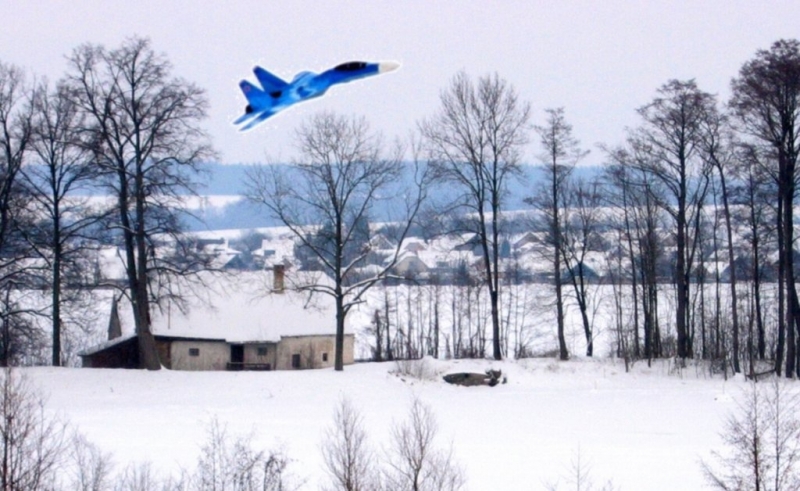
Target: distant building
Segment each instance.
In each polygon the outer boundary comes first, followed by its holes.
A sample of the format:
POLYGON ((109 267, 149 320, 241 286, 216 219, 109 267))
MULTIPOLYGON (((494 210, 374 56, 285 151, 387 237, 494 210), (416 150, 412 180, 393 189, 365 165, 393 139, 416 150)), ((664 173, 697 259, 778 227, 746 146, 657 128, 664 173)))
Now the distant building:
MULTIPOLYGON (((309 298, 308 294, 284 290, 284 270, 279 266, 272 275, 264 272, 242 273, 223 285, 216 281, 215 289, 184 313, 175 309, 153 314, 152 329, 162 363, 166 368, 177 370, 284 370, 333 367, 334 359, 336 318, 331 298, 319 295, 309 298), (271 292, 266 294, 265 281, 272 281, 271 292)), ((83 367, 104 368, 135 368, 139 366, 137 342, 130 305, 125 301, 115 302, 111 307, 108 341, 80 353, 83 367)), ((354 335, 347 331, 344 342, 344 364, 352 364, 354 360, 354 335)))
POLYGON ((243 262, 241 256, 241 251, 231 248, 227 238, 222 237, 220 238, 201 238, 197 240, 196 245, 197 252, 212 258, 212 266, 219 269, 247 269, 247 267, 243 262))
POLYGON ((291 266, 295 261, 295 241, 291 238, 281 237, 283 238, 263 239, 260 247, 252 252, 253 257, 256 258, 262 269, 269 269, 276 264, 281 264, 285 266, 291 266))
POLYGON ((408 278, 418 278, 422 275, 425 275, 429 269, 427 265, 420 259, 416 253, 406 251, 399 255, 393 269, 395 274, 408 278))

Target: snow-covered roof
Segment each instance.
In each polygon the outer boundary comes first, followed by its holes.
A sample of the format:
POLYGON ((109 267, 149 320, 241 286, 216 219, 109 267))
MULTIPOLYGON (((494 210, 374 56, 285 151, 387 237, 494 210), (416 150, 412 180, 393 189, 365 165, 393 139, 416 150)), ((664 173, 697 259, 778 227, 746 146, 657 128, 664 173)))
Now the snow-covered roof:
POLYGON ((131 332, 121 336, 93 346, 78 353, 79 356, 90 356, 105 350, 114 346, 116 346, 132 339, 136 337, 135 333, 131 332))
POLYGON ((215 268, 223 268, 235 258, 241 254, 241 251, 230 247, 228 238, 224 237, 221 237, 216 240, 212 239, 204 243, 198 244, 202 251, 202 252, 212 257, 211 265, 215 268))
POLYGON ((98 251, 97 258, 97 264, 104 279, 122 279, 126 278, 124 253, 118 247, 103 247, 98 251))
MULTIPOLYGON (((283 336, 334 335, 336 323, 333 299, 326 295, 286 290, 282 293, 268 293, 268 289, 272 284, 271 272, 244 272, 224 279, 215 277, 208 282, 214 286, 203 293, 202 297, 191 301, 187 312, 182 312, 176 307, 168 307, 161 312, 156 309, 152 314, 152 331, 154 335, 203 339, 223 339, 229 342, 278 342, 283 336)), ((126 301, 121 301, 119 307, 120 319, 123 336, 135 332, 130 304, 126 301)))
POLYGON ((289 265, 295 261, 295 255, 294 251, 295 245, 295 240, 291 237, 281 237, 275 238, 262 239, 261 247, 252 252, 253 256, 264 258, 264 265, 269 266, 278 264, 289 265))
POLYGON ((401 250, 416 253, 428 249, 428 246, 423 239, 414 237, 412 237, 405 240, 402 245, 401 250))

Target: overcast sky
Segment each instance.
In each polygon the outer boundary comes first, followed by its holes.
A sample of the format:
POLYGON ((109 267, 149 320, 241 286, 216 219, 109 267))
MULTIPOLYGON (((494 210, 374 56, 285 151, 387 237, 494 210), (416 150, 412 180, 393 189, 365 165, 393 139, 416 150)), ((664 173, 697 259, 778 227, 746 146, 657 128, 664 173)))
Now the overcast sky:
MULTIPOLYGON (((593 149, 596 143, 617 144, 624 138, 624 128, 638 124, 635 109, 651 100, 659 86, 671 79, 696 79, 701 89, 728 98, 730 81, 745 61, 780 38, 800 38, 800 1, 626 1, 468 1, 464 0, 362 1, 324 0, 284 1, 140 0, 134 1, 88 0, 1 0, 0 7, 4 20, 0 35, 0 60, 25 67, 30 73, 56 80, 65 72, 65 56, 81 43, 90 42, 115 47, 132 34, 151 38, 156 51, 165 53, 174 66, 175 74, 206 88, 211 106, 208 120, 204 122, 223 163, 248 163, 289 159, 296 154, 292 137, 299 123, 321 109, 363 116, 388 139, 407 136, 419 120, 437 111, 439 93, 461 69, 474 78, 493 72, 508 80, 534 108, 534 124, 543 122, 545 108, 562 106, 584 148, 593 149), (399 71, 333 88, 325 97, 300 105, 273 118, 250 132, 240 133, 230 123, 242 113, 245 101, 237 86, 240 78, 254 79, 251 70, 256 63, 288 80, 301 70, 320 71, 347 60, 397 60, 403 65, 399 71)), ((595 149, 586 162, 595 164, 601 157, 595 149)), ((533 144, 527 151, 528 160, 534 161, 537 150, 533 144)))

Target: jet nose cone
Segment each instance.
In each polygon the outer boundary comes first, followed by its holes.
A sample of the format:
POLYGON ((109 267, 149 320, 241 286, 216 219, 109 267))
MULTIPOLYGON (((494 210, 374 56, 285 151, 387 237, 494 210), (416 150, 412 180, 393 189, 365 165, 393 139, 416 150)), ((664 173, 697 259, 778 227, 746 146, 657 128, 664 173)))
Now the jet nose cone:
POLYGON ((400 67, 400 63, 392 61, 388 61, 386 62, 380 62, 379 65, 379 73, 384 73, 396 70, 400 67))

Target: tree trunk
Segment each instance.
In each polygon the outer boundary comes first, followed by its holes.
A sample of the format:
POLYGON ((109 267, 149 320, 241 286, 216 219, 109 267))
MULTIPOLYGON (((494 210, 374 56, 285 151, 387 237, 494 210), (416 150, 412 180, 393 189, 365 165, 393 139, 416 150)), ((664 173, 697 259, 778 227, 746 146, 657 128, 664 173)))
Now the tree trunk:
POLYGON ((556 300, 557 322, 557 332, 559 347, 559 360, 568 360, 569 356, 565 336, 565 326, 563 302, 563 298, 560 262, 560 254, 556 249, 556 254, 554 270, 555 278, 556 300))
POLYGON ((783 250, 784 254, 782 266, 784 271, 786 308, 785 312, 786 318, 785 326, 786 332, 785 344, 786 348, 785 376, 793 379, 795 372, 796 355, 795 334, 795 323, 800 321, 800 306, 798 302, 795 280, 793 261, 793 215, 794 193, 794 167, 782 151, 779 156, 782 176, 781 186, 782 190, 783 234, 783 250))
POLYGON ((677 356, 680 358, 686 358, 691 357, 687 318, 689 311, 689 277, 687 269, 688 267, 686 260, 686 220, 683 199, 679 199, 679 207, 676 226, 677 230, 676 292, 677 296, 676 319, 677 345, 677 356))
POLYGON ((439 355, 439 338, 440 334, 439 307, 439 288, 437 284, 435 291, 435 301, 433 307, 434 311, 433 330, 433 357, 438 359, 439 355))
POLYGON ((627 190, 623 188, 623 200, 625 223, 625 234, 629 260, 631 264, 631 289, 633 305, 634 353, 634 357, 638 358, 641 356, 640 347, 639 319, 639 299, 637 281, 637 277, 638 273, 636 265, 636 257, 634 252, 627 200, 627 190))
POLYGON ((732 222, 725 176, 721 168, 719 168, 722 191, 723 207, 725 218, 728 247, 728 268, 730 272, 730 286, 732 317, 733 339, 733 344, 734 358, 733 356, 734 369, 737 373, 741 373, 739 358, 740 329, 739 327, 738 308, 737 289, 736 266, 734 252, 732 222))
POLYGON ((553 228, 554 252, 554 276, 556 295, 557 327, 557 334, 559 346, 559 360, 565 360, 569 359, 565 336, 565 326, 561 271, 562 245, 561 227, 559 209, 559 190, 557 175, 556 163, 554 159, 553 164, 553 171, 551 195, 553 228))
POLYGON ((761 304, 761 272, 760 263, 761 259, 759 230, 755 207, 756 205, 755 191, 752 177, 750 177, 750 184, 748 187, 748 199, 750 223, 752 256, 751 269, 751 277, 754 301, 757 337, 757 348, 758 358, 763 361, 766 357, 766 334, 763 320, 761 304))
POLYGON ((382 338, 383 332, 382 320, 381 318, 380 311, 376 309, 373 316, 373 321, 375 325, 375 349, 373 353, 373 361, 379 362, 383 361, 383 356, 382 352, 383 346, 383 342, 382 338))
POLYGON ((343 299, 341 295, 337 295, 335 299, 336 301, 336 327, 335 346, 334 367, 335 371, 343 371, 344 367, 343 359, 344 351, 344 338, 345 314, 343 304, 343 299))
POLYGON ((498 302, 499 304, 498 292, 494 290, 490 292, 491 312, 493 336, 493 358, 496 360, 502 360, 502 353, 500 335, 500 319, 498 302))
POLYGON ((145 284, 139 280, 135 294, 135 315, 136 331, 137 335, 140 367, 149 370, 159 370, 162 368, 156 345, 150 326, 149 301, 145 284))
POLYGON ((588 305, 585 281, 583 274, 583 263, 579 263, 577 272, 575 267, 569 268, 569 273, 571 277, 571 281, 580 313, 586 342, 586 357, 593 357, 593 336, 591 324, 588 315, 588 305))
POLYGON ((138 163, 137 167, 135 187, 136 193, 136 225, 134 243, 136 250, 136 269, 135 274, 137 278, 135 295, 137 308, 136 315, 139 321, 137 325, 138 344, 141 366, 149 370, 160 370, 162 366, 151 329, 150 302, 148 287, 148 257, 147 236, 145 228, 145 193, 143 179, 142 163, 138 163))
POLYGON ((60 237, 57 225, 54 231, 54 248, 52 289, 52 366, 62 366, 61 353, 61 257, 61 252, 60 237))

